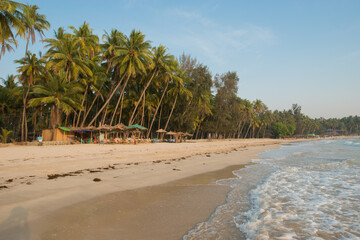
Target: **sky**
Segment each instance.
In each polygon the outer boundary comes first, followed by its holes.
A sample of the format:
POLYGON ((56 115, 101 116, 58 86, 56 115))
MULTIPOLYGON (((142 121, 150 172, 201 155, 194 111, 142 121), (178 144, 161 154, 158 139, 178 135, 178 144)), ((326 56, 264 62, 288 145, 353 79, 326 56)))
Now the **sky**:
MULTIPOLYGON (((106 30, 117 29, 127 35, 134 29, 142 31, 155 47, 160 44, 165 45, 173 55, 189 54, 200 62, 208 66, 213 75, 235 70, 240 78, 238 96, 251 100, 260 99, 272 110, 290 109, 294 103, 301 105, 303 113, 313 118, 339 118, 351 115, 360 115, 360 0, 304 0, 300 1, 282 0, 233 1, 225 0, 160 1, 130 0, 123 1, 113 0, 63 0, 59 1, 39 0, 30 0, 26 3, 39 5, 40 13, 45 14, 52 28, 46 33, 46 37, 52 38, 57 27, 80 26, 85 20, 100 38, 106 30)), ((17 66, 13 61, 25 55, 25 42, 20 41, 20 46, 13 52, 8 52, 0 59, 0 77, 4 78, 9 74, 15 74, 17 66)), ((38 42, 28 48, 33 52, 45 52, 44 45, 38 42)))

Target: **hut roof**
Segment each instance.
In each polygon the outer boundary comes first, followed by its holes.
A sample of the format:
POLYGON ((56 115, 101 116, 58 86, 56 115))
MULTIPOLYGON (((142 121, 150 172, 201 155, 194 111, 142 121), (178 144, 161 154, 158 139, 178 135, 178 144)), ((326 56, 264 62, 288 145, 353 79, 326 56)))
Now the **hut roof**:
POLYGON ((194 135, 186 132, 185 135, 186 136, 192 137, 194 135))
POLYGON ((58 128, 64 131, 70 132, 71 130, 70 129, 65 127, 59 126, 58 128))
POLYGON ((121 123, 119 124, 118 124, 114 126, 113 125, 113 129, 118 130, 122 130, 126 129, 126 125, 125 125, 121 123))
POLYGON ((178 133, 174 132, 170 131, 170 132, 165 133, 168 135, 176 135, 178 133))
POLYGON ((111 130, 111 127, 108 125, 102 125, 98 127, 97 130, 111 130))
POLYGON ((137 130, 135 129, 142 130, 146 130, 148 129, 140 125, 136 124, 126 127, 127 130, 137 130))
POLYGON ((167 131, 163 129, 159 129, 155 132, 160 133, 167 133, 167 131))

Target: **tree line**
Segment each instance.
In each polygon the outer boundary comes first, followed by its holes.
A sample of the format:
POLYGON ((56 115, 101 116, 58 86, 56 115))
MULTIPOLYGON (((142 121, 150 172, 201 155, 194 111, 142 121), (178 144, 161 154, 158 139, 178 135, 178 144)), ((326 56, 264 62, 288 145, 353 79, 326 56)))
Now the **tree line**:
POLYGON ((39 13, 37 5, 25 5, 12 1, 0 0, 1 35, 1 56, 18 46, 17 37, 26 40, 26 51, 23 58, 16 60, 17 72, 2 79, 0 87, 0 126, 2 130, 2 138, 7 140, 9 134, 17 141, 27 141, 41 134, 41 130, 60 126, 79 127, 124 124, 139 124, 148 128, 146 137, 153 137, 154 130, 161 129, 194 133, 194 138, 248 138, 281 137, 297 135, 318 134, 359 134, 360 118, 356 116, 339 119, 312 119, 301 113, 301 107, 294 104, 290 110, 272 111, 260 100, 251 101, 238 97, 238 86, 239 78, 236 72, 229 72, 212 76, 208 67, 191 56, 184 54, 175 58, 164 45, 152 46, 142 31, 134 30, 127 35, 116 28, 104 33, 101 40, 85 21, 80 27, 71 26, 65 29, 61 27, 54 32, 54 37, 43 39, 45 30, 49 29, 50 25, 45 16, 39 13), (36 54, 28 51, 29 42, 34 43, 37 35, 41 37, 44 47, 44 53, 36 54))

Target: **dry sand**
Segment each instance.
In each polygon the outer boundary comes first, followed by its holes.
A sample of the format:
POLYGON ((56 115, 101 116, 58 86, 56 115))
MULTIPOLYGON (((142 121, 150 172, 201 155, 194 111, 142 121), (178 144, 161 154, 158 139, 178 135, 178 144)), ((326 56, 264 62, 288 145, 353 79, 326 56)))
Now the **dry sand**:
POLYGON ((9 146, 0 148, 0 240, 25 239, 178 239, 197 223, 206 220, 220 203, 224 202, 228 188, 214 184, 216 180, 231 176, 231 171, 250 162, 261 152, 295 140, 254 139, 240 140, 202 141, 173 144, 165 143, 130 145, 76 145, 54 146, 9 146))

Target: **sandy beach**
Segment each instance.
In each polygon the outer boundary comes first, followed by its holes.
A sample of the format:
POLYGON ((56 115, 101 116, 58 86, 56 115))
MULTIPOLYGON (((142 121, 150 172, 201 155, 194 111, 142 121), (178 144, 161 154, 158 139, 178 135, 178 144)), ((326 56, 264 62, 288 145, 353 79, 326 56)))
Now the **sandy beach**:
POLYGON ((113 239, 120 236, 124 239, 179 239, 196 224, 209 218, 214 209, 226 200, 227 187, 214 184, 216 180, 232 177, 232 171, 250 163, 259 153, 296 140, 255 139, 236 140, 197 141, 178 144, 163 143, 130 145, 76 145, 54 146, 6 146, 0 148, 0 239, 113 239))

